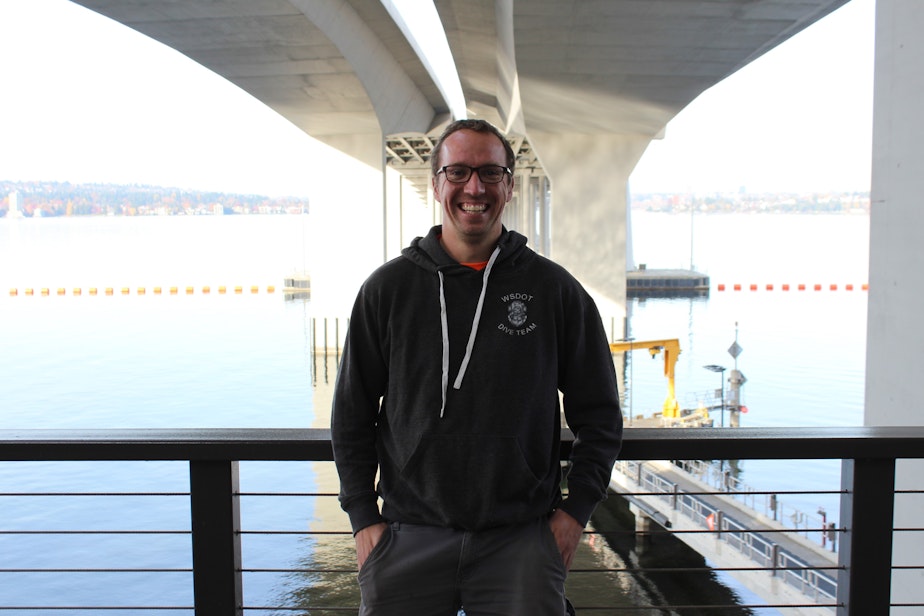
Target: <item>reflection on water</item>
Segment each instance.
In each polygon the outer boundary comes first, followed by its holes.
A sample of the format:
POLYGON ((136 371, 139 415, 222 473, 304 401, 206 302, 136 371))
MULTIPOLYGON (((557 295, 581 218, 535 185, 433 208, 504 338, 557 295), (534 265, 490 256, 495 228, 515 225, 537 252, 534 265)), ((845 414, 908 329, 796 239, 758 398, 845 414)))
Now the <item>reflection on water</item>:
MULTIPOLYGON (((655 606, 712 605, 734 606, 743 602, 737 593, 726 585, 710 570, 702 570, 709 566, 704 558, 670 533, 658 531, 658 526, 652 526, 653 532, 643 538, 635 533, 635 518, 629 510, 627 501, 617 495, 612 495, 595 510, 590 526, 600 535, 587 535, 582 545, 584 554, 592 551, 597 561, 609 567, 608 563, 638 571, 633 573, 606 574, 606 580, 603 584, 595 577, 602 574, 572 574, 569 580, 569 594, 578 609, 582 606, 617 605, 651 605, 655 606), (702 571, 657 571, 667 569, 699 569, 702 571)), ((637 610, 628 612, 639 616, 677 614, 674 610, 664 609, 637 610)), ((743 607, 722 609, 722 614, 741 615, 753 614, 750 609, 743 607)))
MULTIPOLYGON (((566 593, 580 615, 583 609, 598 614, 631 614, 635 616, 662 616, 679 614, 668 606, 695 605, 717 605, 734 606, 742 601, 740 597, 708 570, 694 572, 658 571, 658 569, 705 569, 707 564, 704 558, 668 533, 658 533, 642 539, 634 533, 635 521, 625 500, 612 494, 607 501, 599 506, 578 551, 566 584, 566 593), (637 606, 656 606, 648 610, 637 606)), ((355 569, 348 566, 354 562, 355 555, 352 538, 347 534, 335 536, 315 536, 301 540, 299 548, 300 555, 292 567, 296 571, 283 575, 275 592, 277 604, 304 610, 304 614, 323 614, 349 606, 358 607, 359 597, 355 569)), ((754 612, 744 607, 722 609, 722 614, 747 615, 754 612)))
POLYGON ((355 562, 354 542, 350 535, 342 536, 305 540, 303 547, 303 556, 296 562, 295 567, 299 572, 291 574, 285 582, 288 587, 280 597, 280 604, 304 609, 306 614, 325 614, 324 608, 331 608, 331 613, 338 609, 342 613, 343 607, 358 607, 360 599, 355 569, 347 566, 355 562))

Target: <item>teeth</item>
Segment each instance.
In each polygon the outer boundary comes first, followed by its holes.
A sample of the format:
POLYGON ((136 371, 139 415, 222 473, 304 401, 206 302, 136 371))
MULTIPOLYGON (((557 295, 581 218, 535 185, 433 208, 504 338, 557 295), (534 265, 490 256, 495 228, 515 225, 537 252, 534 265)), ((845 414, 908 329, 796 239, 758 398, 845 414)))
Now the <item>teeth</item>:
POLYGON ((488 207, 484 204, 462 204, 461 208, 467 212, 484 212, 488 207))

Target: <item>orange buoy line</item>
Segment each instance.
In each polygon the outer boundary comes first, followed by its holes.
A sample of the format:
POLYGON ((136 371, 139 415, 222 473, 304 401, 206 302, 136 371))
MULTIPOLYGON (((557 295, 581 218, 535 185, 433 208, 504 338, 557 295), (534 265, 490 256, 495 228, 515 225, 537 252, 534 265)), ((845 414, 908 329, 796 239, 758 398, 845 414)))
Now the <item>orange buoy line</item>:
MULTIPOLYGON (((821 291, 825 289, 832 291, 837 291, 841 289, 848 291, 853 291, 858 288, 864 291, 868 291, 868 283, 864 283, 858 286, 853 284, 845 284, 842 286, 835 283, 825 285, 818 283, 810 285, 803 283, 799 283, 795 285, 785 284, 781 284, 779 288, 783 291, 789 291, 793 289, 800 291, 805 291, 809 289, 816 291, 821 291)), ((733 291, 742 291, 745 287, 739 283, 735 283, 730 286, 733 291)), ((760 285, 752 283, 747 285, 747 289, 751 291, 757 291, 761 289, 760 285)), ((721 292, 726 291, 729 287, 723 283, 718 283, 716 289, 721 292)), ((772 291, 776 289, 775 284, 765 284, 762 288, 766 291, 772 291)))
MULTIPOLYGON (((107 296, 115 296, 117 289, 120 295, 130 295, 133 290, 129 287, 103 287, 103 293, 107 296)), ((264 288, 253 284, 249 288, 251 294, 258 294, 263 288, 267 294, 275 293, 276 285, 268 285, 264 288)), ((52 287, 40 287, 37 292, 42 296, 52 296, 52 287)), ((36 296, 36 288, 26 286, 22 291, 24 296, 36 296)), ((67 289, 63 287, 55 287, 53 293, 59 296, 67 295, 67 289)), ((155 296, 164 294, 164 288, 160 286, 151 287, 151 291, 155 296)), ((171 295, 179 295, 179 286, 169 286, 166 291, 171 295)), ((138 287, 134 290, 136 295, 145 296, 149 290, 145 287, 138 287)), ((186 295, 194 295, 197 287, 187 285, 184 289, 186 295)), ((99 295, 99 288, 90 286, 87 290, 88 295, 95 296, 99 295)), ((82 296, 84 292, 82 288, 76 287, 71 290, 72 296, 82 296)), ((203 285, 199 291, 203 294, 210 294, 212 289, 209 285, 203 285)), ((20 295, 20 290, 16 288, 9 288, 9 296, 16 297, 20 295)), ((228 286, 217 286, 217 293, 223 295, 227 294, 228 286)), ((243 294, 244 287, 239 285, 232 288, 235 294, 243 294)))

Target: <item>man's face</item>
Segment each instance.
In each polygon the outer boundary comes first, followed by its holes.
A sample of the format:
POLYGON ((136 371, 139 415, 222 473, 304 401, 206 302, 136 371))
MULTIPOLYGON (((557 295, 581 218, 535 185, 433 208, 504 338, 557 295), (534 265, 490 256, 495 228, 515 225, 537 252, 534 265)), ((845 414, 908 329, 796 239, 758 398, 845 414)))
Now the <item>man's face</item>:
MULTIPOLYGON (((473 172, 465 183, 454 183, 447 180, 443 172, 433 178, 434 197, 443 206, 443 234, 453 234, 455 238, 469 244, 494 243, 501 234, 501 215, 512 194, 513 180, 508 175, 497 184, 486 184, 480 178, 477 172, 473 172)), ((445 138, 439 154, 439 167, 458 164, 473 167, 492 165, 507 167, 505 148, 495 135, 462 129, 445 138)))

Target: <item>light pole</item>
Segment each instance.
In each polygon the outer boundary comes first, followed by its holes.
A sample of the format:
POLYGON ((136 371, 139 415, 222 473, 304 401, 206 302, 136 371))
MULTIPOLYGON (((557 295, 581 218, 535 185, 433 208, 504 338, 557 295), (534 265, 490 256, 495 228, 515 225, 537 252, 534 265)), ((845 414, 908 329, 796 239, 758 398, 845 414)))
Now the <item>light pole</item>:
POLYGON ((703 366, 706 369, 715 372, 720 373, 721 416, 721 422, 720 427, 724 427, 724 412, 725 408, 724 399, 724 373, 726 369, 724 366, 712 364, 703 366))

